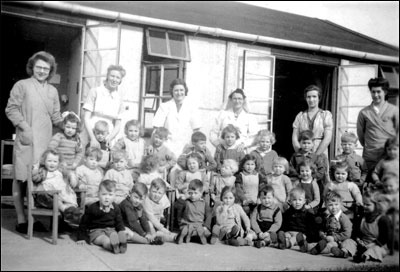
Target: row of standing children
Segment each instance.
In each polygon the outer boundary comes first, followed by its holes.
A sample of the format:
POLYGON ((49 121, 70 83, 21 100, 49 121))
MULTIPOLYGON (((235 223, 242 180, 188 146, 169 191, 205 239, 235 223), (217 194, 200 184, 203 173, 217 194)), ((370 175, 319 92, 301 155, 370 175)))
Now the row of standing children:
MULTIPOLYGON (((235 144, 239 136, 237 129, 229 124, 222 133, 224 144, 217 147, 214 159, 206 147, 206 136, 200 132, 195 132, 192 138, 192 145, 188 145, 178 160, 178 164, 182 167, 186 166, 175 181, 172 187, 178 189, 177 193, 178 221, 182 227, 188 213, 187 202, 191 202, 193 193, 197 190, 202 192, 201 196, 206 196, 209 191, 211 196, 206 199, 205 207, 209 207, 220 198, 223 203, 222 189, 226 186, 233 188, 233 181, 237 190, 237 200, 247 215, 251 215, 260 201, 259 196, 261 185, 270 184, 274 190, 274 200, 283 212, 291 205, 289 194, 292 187, 301 187, 305 191, 306 209, 313 208, 317 211, 321 196, 326 194, 333 182, 342 183, 338 175, 331 183, 325 175, 327 162, 326 157, 317 156, 312 153, 313 136, 311 130, 300 134, 301 150, 292 156, 289 175, 295 181, 291 182, 284 174, 288 167, 287 160, 279 156, 270 148, 275 141, 274 134, 266 130, 260 131, 257 138, 258 145, 256 149, 246 155, 243 149, 235 144), (217 174, 212 175, 211 184, 207 180, 204 169, 211 171, 216 170, 217 174), (203 186, 189 184, 194 180, 200 180, 203 186), (237 170, 240 161, 240 172, 233 175, 237 170), (317 164, 317 171, 313 172, 313 166, 317 164), (301 180, 296 179, 299 175, 301 180)), ((117 195, 117 205, 132 196, 129 194, 133 185, 132 171, 126 169, 133 169, 135 174, 139 171, 138 184, 144 183, 151 192, 151 182, 158 178, 159 173, 165 173, 172 168, 176 161, 174 156, 163 143, 167 140, 168 130, 158 127, 152 135, 152 144, 146 149, 143 141, 140 137, 140 125, 135 121, 129 121, 125 127, 126 137, 119 140, 113 148, 113 168, 107 171, 103 179, 116 181, 117 195), (158 155, 158 160, 151 156, 142 156, 146 154, 158 155), (127 150, 128 156, 120 150, 127 150)), ((101 172, 95 163, 108 161, 101 156, 92 149, 87 149, 84 165, 77 167, 82 151, 79 147, 79 138, 77 134, 79 127, 79 119, 74 113, 69 113, 64 120, 64 133, 56 134, 52 141, 52 147, 59 150, 62 155, 67 158, 62 169, 67 169, 66 174, 72 186, 89 189, 90 204, 96 201, 96 185, 102 180, 93 177, 101 176, 101 172), (78 169, 85 167, 89 170, 95 171, 96 175, 86 174, 78 169), (77 168, 76 178, 73 173, 73 168, 77 168)), ((107 132, 106 125, 100 122, 95 125, 94 132, 98 141, 102 143, 101 139, 107 132)), ((250 229, 250 225, 245 223, 245 231, 248 244, 258 236, 250 229)), ((173 234, 158 224, 162 214, 153 223, 158 225, 158 229, 165 232, 171 241, 173 234)), ((342 137, 343 155, 354 155, 354 151, 346 151, 346 137, 342 137)), ((356 158, 354 165, 358 172, 363 173, 362 164, 356 158)), ((349 185, 342 187, 343 196, 348 197, 349 185)), ((165 188, 163 197, 168 203, 163 206, 171 205, 165 195, 168 184, 164 181, 165 188)), ((228 232, 228 238, 235 237, 236 228, 228 232)), ((225 205, 216 205, 212 215, 218 214, 217 208, 225 205)), ((203 229, 212 229, 210 220, 203 229)), ((356 195, 356 204, 363 205, 356 195)), ((237 244, 237 240, 228 239, 230 243, 237 244)), ((362 182, 362 178, 355 177, 355 181, 362 182)), ((209 216, 211 212, 206 210, 205 215, 209 216)), ((188 231, 190 240, 192 227, 188 231)), ((203 243, 203 235, 198 235, 203 243)), ((71 214, 77 214, 72 208, 71 214)), ((240 227, 238 233, 244 233, 240 227)), ((350 138, 354 138, 351 134, 346 135, 350 138)), ((221 221, 217 215, 217 223, 221 221)), ((209 232, 205 232, 206 236, 210 236, 209 232)), ((351 164, 352 160, 346 160, 351 164)), ((78 206, 73 203, 72 207, 78 206)))

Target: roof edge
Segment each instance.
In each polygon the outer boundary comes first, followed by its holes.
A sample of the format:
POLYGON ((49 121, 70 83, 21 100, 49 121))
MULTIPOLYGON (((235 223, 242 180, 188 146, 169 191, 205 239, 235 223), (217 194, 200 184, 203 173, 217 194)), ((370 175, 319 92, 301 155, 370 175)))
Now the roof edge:
POLYGON ((58 1, 16 1, 13 3, 19 3, 32 6, 57 10, 68 12, 74 15, 82 15, 91 16, 108 19, 155 26, 176 29, 189 32, 200 33, 215 37, 221 37, 230 38, 247 41, 254 43, 260 43, 297 48, 306 50, 331 54, 341 55, 354 58, 372 60, 399 64, 399 56, 385 55, 354 50, 343 48, 295 41, 276 38, 232 31, 224 29, 190 24, 142 16, 96 8, 58 1))

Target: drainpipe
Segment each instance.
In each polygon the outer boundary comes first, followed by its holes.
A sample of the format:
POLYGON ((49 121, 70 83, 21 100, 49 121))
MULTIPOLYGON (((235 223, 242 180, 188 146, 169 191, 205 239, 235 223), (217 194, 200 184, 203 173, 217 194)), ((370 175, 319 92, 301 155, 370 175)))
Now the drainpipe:
POLYGON ((69 12, 74 15, 82 15, 91 16, 133 23, 174 29, 184 31, 209 35, 215 37, 222 37, 248 41, 255 43, 262 43, 308 50, 313 51, 334 54, 363 59, 386 62, 399 63, 399 57, 371 53, 346 49, 337 47, 314 44, 269 37, 221 29, 176 22, 167 20, 158 19, 136 15, 111 11, 95 8, 87 7, 79 5, 57 1, 15 1, 33 6, 58 10, 69 12))

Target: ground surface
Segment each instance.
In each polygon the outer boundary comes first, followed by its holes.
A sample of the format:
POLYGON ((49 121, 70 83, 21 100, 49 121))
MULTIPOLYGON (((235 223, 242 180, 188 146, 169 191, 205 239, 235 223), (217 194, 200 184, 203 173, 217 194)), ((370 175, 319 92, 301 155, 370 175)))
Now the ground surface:
MULTIPOLYGON (((34 233, 34 237, 30 240, 14 231, 15 223, 15 213, 13 209, 3 209, 1 211, 1 271, 18 270, 35 270, 39 271, 58 270, 163 270, 268 270, 333 270, 344 269, 349 271, 356 270, 384 271, 389 268, 393 271, 399 271, 399 252, 385 258, 384 263, 376 267, 377 264, 371 263, 367 266, 360 264, 354 264, 351 260, 339 259, 327 256, 314 256, 296 251, 291 249, 282 251, 274 248, 234 247, 221 244, 211 245, 203 245, 194 243, 178 245, 170 243, 159 246, 129 244, 127 252, 123 254, 115 255, 96 246, 90 245, 79 246, 75 244, 73 234, 59 234, 58 245, 51 245, 51 233, 34 233)), ((48 225, 46 217, 44 223, 48 225)))

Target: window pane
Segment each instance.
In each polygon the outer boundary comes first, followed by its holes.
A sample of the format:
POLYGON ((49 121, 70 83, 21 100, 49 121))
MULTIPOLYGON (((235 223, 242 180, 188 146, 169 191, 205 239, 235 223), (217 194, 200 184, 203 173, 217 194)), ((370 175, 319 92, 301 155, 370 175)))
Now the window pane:
POLYGON ((159 90, 160 82, 160 75, 161 71, 159 67, 147 67, 147 71, 146 76, 147 74, 146 83, 146 87, 145 94, 148 95, 158 95, 160 94, 159 90))
POLYGON ((166 33, 164 32, 157 31, 153 30, 148 30, 149 35, 148 54, 155 54, 168 55, 168 53, 166 41, 166 33))
POLYGON ((175 79, 179 77, 179 72, 178 67, 166 67, 164 71, 164 77, 163 96, 167 96, 171 97, 170 88, 170 83, 175 79))
POLYGON ((88 27, 86 33, 85 45, 85 49, 91 49, 112 48, 116 48, 118 44, 118 26, 98 26, 94 27, 88 27))
POLYGON ((112 64, 116 64, 116 59, 117 55, 116 50, 107 50, 103 51, 89 51, 85 53, 84 62, 83 72, 85 76, 88 76, 103 75, 107 74, 107 70, 108 66, 112 64))
POLYGON ((169 33, 169 40, 171 53, 172 57, 185 58, 187 58, 186 48, 185 39, 183 35, 174 33, 169 33))

